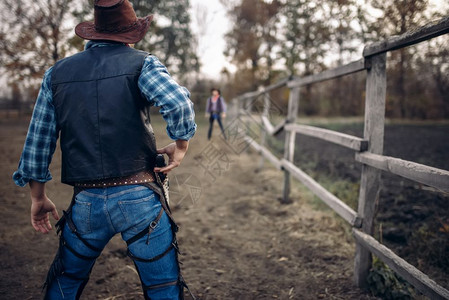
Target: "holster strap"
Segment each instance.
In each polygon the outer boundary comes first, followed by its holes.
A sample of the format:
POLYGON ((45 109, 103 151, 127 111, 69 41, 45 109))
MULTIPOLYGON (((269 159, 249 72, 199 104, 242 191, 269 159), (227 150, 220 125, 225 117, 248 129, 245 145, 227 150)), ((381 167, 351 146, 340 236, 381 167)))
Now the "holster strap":
POLYGON ((174 247, 174 245, 172 242, 169 247, 162 253, 152 258, 148 259, 138 257, 132 254, 129 250, 128 248, 127 253, 127 255, 132 259, 135 261, 150 263, 156 261, 160 259, 170 252, 174 247))
POLYGON ((161 204, 163 208, 170 220, 172 225, 172 229, 175 234, 178 230, 178 227, 172 215, 171 210, 167 202, 163 191, 163 187, 157 182, 147 182, 149 183, 140 184, 147 187, 154 191, 155 193, 159 195, 160 201, 161 204))
POLYGON ((164 288, 164 287, 177 285, 179 282, 179 280, 174 280, 176 281, 173 281, 165 283, 157 284, 149 286, 143 286, 143 288, 145 291, 160 288, 164 288))
POLYGON ((76 256, 81 259, 86 260, 93 260, 97 258, 99 257, 97 256, 92 257, 83 255, 74 250, 70 245, 69 246, 65 240, 63 242, 63 246, 65 247, 76 256))
POLYGON ((71 215, 63 211, 64 217, 65 217, 69 228, 78 238, 81 241, 89 248, 94 251, 99 252, 100 252, 103 250, 92 245, 83 238, 79 233, 75 225, 72 220, 71 215))
POLYGON ((161 206, 161 208, 160 211, 156 218, 146 227, 140 232, 131 238, 126 241, 127 245, 128 246, 146 235, 146 234, 150 235, 151 233, 156 227, 163 214, 164 210, 161 206))

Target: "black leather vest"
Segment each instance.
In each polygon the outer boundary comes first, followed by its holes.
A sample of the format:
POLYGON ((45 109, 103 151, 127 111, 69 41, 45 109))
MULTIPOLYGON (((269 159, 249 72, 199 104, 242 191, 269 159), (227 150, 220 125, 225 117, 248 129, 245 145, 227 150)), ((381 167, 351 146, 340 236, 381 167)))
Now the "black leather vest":
POLYGON ((143 170, 153 170, 156 153, 155 140, 149 117, 149 102, 142 96, 137 84, 140 73, 144 60, 148 53, 136 50, 121 44, 113 44, 103 47, 93 47, 56 63, 51 74, 53 98, 57 119, 57 124, 60 130, 60 142, 62 153, 62 169, 61 178, 62 182, 70 184, 101 179, 118 177, 130 175, 143 170))

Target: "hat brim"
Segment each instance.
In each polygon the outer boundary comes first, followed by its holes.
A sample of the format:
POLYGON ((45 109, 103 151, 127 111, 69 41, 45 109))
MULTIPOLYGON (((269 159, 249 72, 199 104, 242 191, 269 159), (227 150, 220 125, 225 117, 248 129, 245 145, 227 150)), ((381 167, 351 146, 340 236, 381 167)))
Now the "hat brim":
POLYGON ((153 18, 153 15, 142 18, 138 18, 136 26, 129 30, 130 31, 116 33, 106 32, 98 32, 96 31, 94 22, 89 21, 78 24, 75 28, 75 33, 80 37, 87 40, 107 40, 126 43, 129 44, 133 44, 143 39, 149 28, 151 22, 153 18))

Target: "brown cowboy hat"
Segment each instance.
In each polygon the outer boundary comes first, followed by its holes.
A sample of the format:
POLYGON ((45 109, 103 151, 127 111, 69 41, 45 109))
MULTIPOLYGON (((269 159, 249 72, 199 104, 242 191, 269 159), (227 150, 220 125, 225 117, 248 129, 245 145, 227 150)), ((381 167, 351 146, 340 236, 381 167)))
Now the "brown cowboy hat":
POLYGON ((75 33, 81 38, 89 40, 107 40, 121 42, 131 44, 135 43, 141 40, 145 35, 153 18, 152 15, 142 18, 137 18, 131 3, 127 0, 95 0, 94 11, 94 22, 89 21, 78 24, 75 28, 75 33))

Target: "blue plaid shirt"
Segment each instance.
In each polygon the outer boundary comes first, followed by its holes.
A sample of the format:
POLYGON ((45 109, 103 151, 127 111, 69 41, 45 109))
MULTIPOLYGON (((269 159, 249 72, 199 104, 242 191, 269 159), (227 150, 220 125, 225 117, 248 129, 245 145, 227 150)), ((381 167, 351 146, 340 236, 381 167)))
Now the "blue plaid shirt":
MULTIPOLYGON (((36 101, 32 117, 17 171, 13 175, 13 179, 17 185, 24 186, 31 180, 42 182, 46 182, 52 179, 49 168, 59 134, 56 121, 55 108, 53 104, 51 84, 51 67, 45 73, 40 91, 36 101)), ((142 94, 152 105, 160 107, 160 112, 167 124, 166 130, 169 137, 174 140, 189 140, 194 134, 196 130, 194 119, 195 115, 189 91, 175 82, 171 77, 166 68, 155 56, 149 55, 145 59, 138 82, 139 88, 142 94)), ((107 47, 110 43, 89 41, 86 45, 86 49, 93 47, 107 47)))

